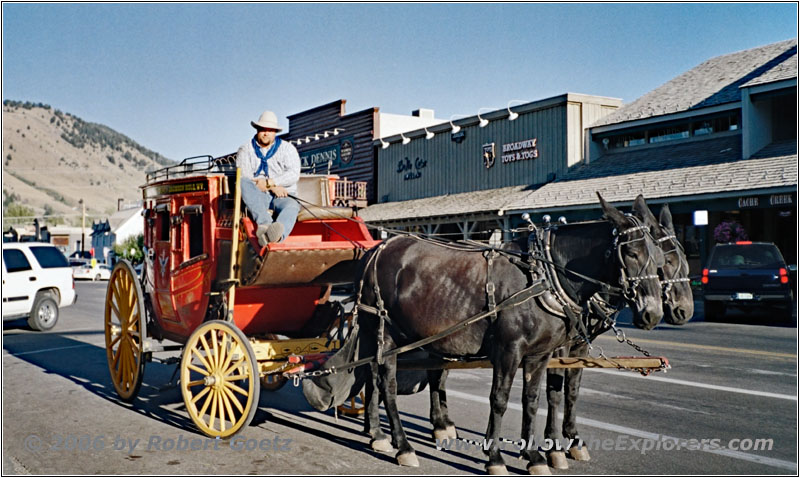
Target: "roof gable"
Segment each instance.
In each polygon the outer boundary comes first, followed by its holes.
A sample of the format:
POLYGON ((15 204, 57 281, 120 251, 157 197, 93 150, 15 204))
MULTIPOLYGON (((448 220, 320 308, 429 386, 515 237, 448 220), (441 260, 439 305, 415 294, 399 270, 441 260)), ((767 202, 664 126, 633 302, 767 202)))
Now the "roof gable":
POLYGON ((784 79, 787 75, 797 78, 797 39, 792 39, 772 44, 721 56, 708 60, 639 98, 598 121, 594 126, 608 125, 740 101, 741 97, 740 88, 755 81, 778 81, 770 78, 784 79))

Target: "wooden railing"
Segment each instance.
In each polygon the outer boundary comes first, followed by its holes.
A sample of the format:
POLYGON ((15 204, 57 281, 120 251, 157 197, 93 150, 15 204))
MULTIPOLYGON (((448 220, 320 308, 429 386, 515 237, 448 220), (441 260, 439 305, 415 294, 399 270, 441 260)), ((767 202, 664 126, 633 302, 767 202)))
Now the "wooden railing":
POLYGON ((334 180, 333 188, 332 201, 334 205, 345 206, 366 207, 367 203, 367 181, 350 181, 346 179, 334 180))

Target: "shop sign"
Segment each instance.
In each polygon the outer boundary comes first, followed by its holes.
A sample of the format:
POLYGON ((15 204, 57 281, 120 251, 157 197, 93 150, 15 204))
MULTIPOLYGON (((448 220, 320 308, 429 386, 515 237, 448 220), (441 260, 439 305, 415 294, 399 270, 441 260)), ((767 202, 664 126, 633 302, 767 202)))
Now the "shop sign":
POLYGON ((769 199, 769 204, 772 206, 778 206, 789 205, 793 204, 792 198, 792 194, 778 194, 774 195, 771 195, 769 199))
POLYGON ((339 166, 339 145, 329 146, 308 151, 300 152, 301 164, 302 168, 315 168, 319 166, 327 167, 329 163, 333 167, 339 166))
POLYGON ((759 203, 759 197, 742 197, 738 199, 738 207, 741 209, 758 207, 759 203))
POLYGON ((535 159, 539 157, 539 153, 537 143, 538 142, 537 138, 527 140, 503 144, 502 151, 503 152, 502 159, 503 164, 526 160, 535 159))
POLYGON ((483 163, 487 169, 491 168, 495 162, 495 143, 489 143, 483 145, 483 163))
POLYGON ((350 166, 352 164, 354 147, 354 141, 349 138, 342 140, 340 144, 340 159, 342 168, 350 166))
POLYGON ((422 170, 427 166, 427 160, 417 157, 413 162, 407 157, 406 157, 398 162, 397 173, 403 174, 403 180, 411 180, 420 178, 422 174, 422 170))

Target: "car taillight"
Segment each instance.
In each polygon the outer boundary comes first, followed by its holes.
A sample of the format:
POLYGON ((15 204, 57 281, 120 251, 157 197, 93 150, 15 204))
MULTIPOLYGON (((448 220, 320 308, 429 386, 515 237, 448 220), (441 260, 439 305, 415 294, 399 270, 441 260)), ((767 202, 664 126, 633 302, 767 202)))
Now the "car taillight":
POLYGON ((752 241, 738 241, 734 243, 737 245, 751 245, 752 243, 752 241))
POLYGON ((702 270, 702 274, 701 281, 702 284, 708 284, 709 280, 708 274, 709 270, 707 268, 702 270))
POLYGON ((783 284, 787 284, 789 280, 787 273, 787 270, 784 268, 780 268, 779 270, 780 282, 783 284))

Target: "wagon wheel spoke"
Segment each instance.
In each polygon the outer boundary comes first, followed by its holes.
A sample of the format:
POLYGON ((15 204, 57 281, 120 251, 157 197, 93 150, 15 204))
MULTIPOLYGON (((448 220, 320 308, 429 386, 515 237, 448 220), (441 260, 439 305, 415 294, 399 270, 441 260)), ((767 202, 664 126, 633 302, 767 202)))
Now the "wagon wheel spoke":
MULTIPOLYGON (((121 316, 121 314, 116 305, 112 301, 111 305, 111 309, 114 314, 114 316, 118 318, 118 320, 121 316)), ((109 322, 110 321, 113 316, 109 318, 109 322)))
POLYGON ((203 375, 203 376, 207 376, 210 374, 207 369, 203 369, 195 365, 190 363, 191 364, 187 364, 187 368, 203 375))
POLYGON ((208 360, 203 360, 205 364, 209 370, 215 369, 210 365, 213 363, 213 359, 211 356, 210 348, 204 336, 201 335, 199 339, 201 343, 206 354, 205 356, 208 360))
POLYGON ((225 408, 223 405, 224 399, 224 395, 221 390, 217 390, 219 405, 219 411, 220 431, 223 432, 225 431, 226 422, 225 419, 225 408))
POLYGON ((224 358, 220 364, 219 370, 225 370, 228 365, 233 358, 233 354, 232 352, 234 348, 235 344, 231 343, 227 343, 228 339, 227 334, 223 338, 223 342, 222 349, 224 352, 224 358))
POLYGON ((208 425, 210 429, 215 430, 214 425, 216 417, 216 411, 219 399, 218 395, 218 391, 213 389, 211 394, 212 398, 211 410, 209 416, 209 423, 208 425))
MULTIPOLYGON (((211 369, 211 367, 207 360, 202 356, 200 351, 195 348, 197 347, 193 347, 190 352, 195 357, 199 360, 208 372, 210 373, 211 369)), ((206 375, 208 374, 207 372, 206 375)))
POLYGON ((220 351, 216 333, 212 333, 211 336, 212 341, 211 345, 213 353, 214 354, 211 360, 215 370, 219 369, 220 361, 219 363, 220 355, 219 357, 220 351))
POLYGON ((244 410, 238 399, 229 388, 229 384, 225 384, 227 385, 222 389, 228 400, 234 404, 241 414, 244 414, 244 410))
POLYGON ((245 362, 246 359, 244 356, 235 363, 227 368, 223 374, 223 375, 227 377, 244 362, 245 362))
POLYGON ((122 336, 121 334, 115 336, 114 337, 108 345, 109 348, 112 348, 121 340, 122 336))
POLYGON ((240 387, 231 383, 227 383, 226 386, 232 390, 244 396, 248 396, 248 392, 240 387))
POLYGON ((197 401, 208 393, 212 389, 209 387, 205 387, 197 394, 191 399, 191 403, 194 405, 197 401))
POLYGON ((212 401, 214 401, 214 395, 213 391, 214 390, 209 387, 208 388, 204 389, 210 392, 206 398, 206 399, 201 409, 198 413, 198 417, 201 419, 204 417, 205 413, 212 401))

